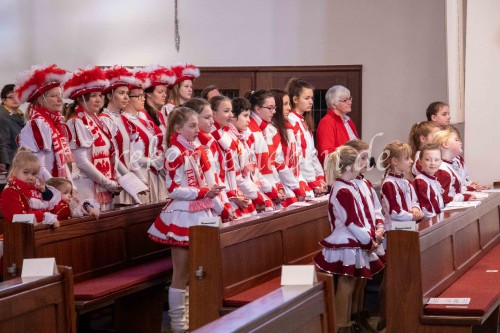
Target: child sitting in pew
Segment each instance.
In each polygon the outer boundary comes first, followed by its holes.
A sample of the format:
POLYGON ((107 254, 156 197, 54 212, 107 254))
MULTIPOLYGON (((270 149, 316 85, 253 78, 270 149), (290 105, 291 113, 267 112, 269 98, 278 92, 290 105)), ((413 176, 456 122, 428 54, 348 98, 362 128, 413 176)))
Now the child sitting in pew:
POLYGON ((351 332, 352 328, 361 329, 359 321, 354 323, 350 321, 353 308, 356 312, 360 307, 359 302, 363 299, 365 279, 371 279, 373 275, 382 270, 384 266, 374 251, 378 246, 373 229, 369 223, 365 213, 364 206, 359 187, 354 181, 359 174, 359 170, 356 166, 356 161, 359 155, 357 150, 348 146, 340 146, 326 158, 326 180, 332 187, 329 202, 329 218, 331 225, 332 233, 319 243, 323 246, 323 251, 314 257, 315 264, 324 271, 335 274, 337 279, 337 286, 335 294, 335 310, 336 332, 351 332))
POLYGON ((100 205, 96 200, 86 199, 81 204, 72 197, 73 187, 71 181, 60 177, 54 177, 47 180, 46 184, 51 186, 60 192, 61 196, 61 199, 50 212, 58 216, 58 220, 66 220, 72 217, 81 217, 87 215, 93 216, 98 220, 100 213, 100 205))
POLYGON ((11 223, 15 214, 34 214, 35 218, 35 223, 41 223, 53 226, 55 228, 59 227, 60 223, 56 215, 50 212, 61 199, 60 194, 57 190, 45 185, 44 181, 38 177, 40 169, 40 162, 35 154, 26 148, 21 146, 14 157, 8 179, 7 185, 1 193, 0 201, 0 205, 5 221, 11 223))
POLYGON ((462 143, 455 131, 448 129, 437 132, 434 137, 433 143, 438 145, 441 152, 442 161, 439 172, 436 172, 436 176, 443 189, 443 196, 444 204, 454 201, 467 201, 476 199, 474 195, 466 193, 466 185, 461 172, 454 166, 453 161, 456 158, 462 153, 462 143))
POLYGON ((425 144, 432 142, 435 133, 441 130, 441 126, 437 123, 433 121, 423 121, 414 124, 410 130, 409 139, 409 144, 412 150, 412 158, 414 162, 412 169, 412 173, 415 178, 419 174, 421 170, 420 163, 420 151, 425 144))
POLYGON ((386 228, 390 230, 390 223, 392 220, 397 221, 420 221, 424 216, 417 199, 415 191, 411 183, 405 178, 404 174, 410 172, 413 162, 411 158, 411 149, 409 145, 398 141, 395 141, 388 144, 384 149, 384 159, 382 165, 386 169, 384 178, 382 182, 381 194, 386 220, 386 228))
POLYGON ((442 162, 441 155, 441 151, 438 145, 434 144, 425 144, 422 148, 420 153, 420 171, 413 182, 418 199, 425 216, 426 217, 431 217, 437 214, 440 214, 444 206, 441 185, 435 175, 439 169, 442 162))

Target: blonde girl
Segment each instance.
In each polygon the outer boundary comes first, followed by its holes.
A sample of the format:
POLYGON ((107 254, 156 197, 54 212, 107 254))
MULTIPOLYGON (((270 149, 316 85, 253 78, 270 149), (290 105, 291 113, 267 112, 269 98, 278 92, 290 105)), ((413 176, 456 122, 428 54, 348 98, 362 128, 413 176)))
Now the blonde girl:
POLYGON ((440 149, 438 145, 430 143, 424 145, 421 150, 420 160, 421 172, 415 179, 413 183, 419 202, 426 217, 430 217, 440 213, 444 207, 444 203, 442 193, 442 189, 441 185, 436 177, 436 173, 439 169, 442 162, 440 149))
POLYGON ((412 155, 411 157, 414 162, 412 169, 412 173, 415 178, 420 172, 420 167, 419 160, 421 147, 427 143, 431 143, 435 133, 441 130, 441 126, 433 121, 423 121, 414 124, 410 130, 409 139, 409 144, 412 150, 412 155))
POLYGON ((341 146, 328 156, 326 163, 326 181, 333 186, 330 194, 329 215, 332 233, 319 243, 323 246, 323 251, 314 257, 314 261, 320 269, 337 275, 338 281, 335 296, 336 320, 338 332, 350 332, 354 323, 350 322, 351 314, 351 309, 359 309, 358 303, 361 298, 358 293, 363 293, 364 279, 369 279, 383 268, 383 264, 378 258, 374 252, 378 246, 374 235, 365 213, 360 191, 354 180, 359 174, 359 169, 355 167, 358 156, 358 151, 352 147, 341 146))
POLYGON ((390 142, 384 149, 382 166, 386 169, 385 174, 382 184, 381 194, 386 220, 386 226, 388 230, 392 220, 399 221, 417 221, 423 218, 424 215, 418 203, 416 194, 412 185, 405 177, 405 173, 409 173, 411 169, 413 161, 411 158, 411 149, 409 145, 398 141, 390 142))
POLYGON ((35 223, 41 223, 51 225, 56 228, 60 226, 56 215, 49 212, 61 199, 60 193, 50 186, 46 186, 40 174, 40 162, 37 156, 25 147, 21 147, 14 157, 6 186, 3 190, 0 197, 0 204, 2 213, 5 220, 8 223, 12 222, 14 214, 35 214, 35 223))
POLYGON ((188 264, 189 234, 189 227, 195 225, 201 217, 212 216, 213 200, 224 188, 206 183, 203 171, 209 168, 207 155, 202 151, 197 149, 193 143, 197 137, 199 131, 198 124, 198 113, 188 108, 180 107, 171 112, 168 119, 167 140, 168 148, 165 155, 167 172, 166 179, 168 192, 170 200, 148 231, 150 237, 154 242, 170 245, 173 264, 173 275, 168 297, 169 301, 169 314, 172 332, 183 332, 189 329, 186 319, 186 289, 189 277, 188 264))
POLYGON ((460 170, 454 166, 453 160, 463 153, 461 140, 455 131, 447 129, 434 134, 433 143, 438 145, 441 151, 442 162, 440 167, 440 171, 435 174, 443 189, 443 199, 445 204, 454 201, 462 201, 475 200, 475 196, 466 193, 466 179, 464 179, 460 170))

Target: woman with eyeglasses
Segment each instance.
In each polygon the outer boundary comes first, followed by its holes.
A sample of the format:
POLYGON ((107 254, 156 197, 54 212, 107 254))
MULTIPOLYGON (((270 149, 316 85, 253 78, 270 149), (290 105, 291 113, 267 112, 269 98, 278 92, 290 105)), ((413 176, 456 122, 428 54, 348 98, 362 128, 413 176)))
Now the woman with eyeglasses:
POLYGON ((149 185, 149 193, 138 196, 142 203, 155 203, 167 200, 167 192, 166 183, 164 175, 164 163, 163 148, 161 144, 163 140, 163 134, 161 130, 148 116, 144 109, 145 101, 145 94, 143 88, 146 84, 145 82, 147 74, 143 68, 136 68, 132 71, 136 81, 129 85, 129 103, 123 110, 123 115, 136 127, 137 133, 136 139, 131 143, 130 160, 131 169, 140 171, 149 185))
POLYGON ((292 110, 289 115, 289 121, 294 128, 299 153, 301 174, 307 182, 308 186, 313 189, 316 196, 323 196, 327 191, 327 187, 324 175, 324 170, 318 158, 318 153, 316 149, 313 136, 314 126, 314 122, 312 114, 313 102, 313 86, 304 80, 293 78, 287 83, 286 90, 291 100, 292 110))
POLYGON ((114 208, 113 195, 117 194, 122 190, 117 181, 121 175, 115 163, 113 138, 111 133, 98 116, 102 103, 102 91, 110 84, 100 67, 76 70, 68 81, 64 83, 64 97, 75 101, 70 107, 67 116, 67 124, 71 132, 70 146, 75 158, 72 173, 72 178, 78 189, 79 197, 87 199, 95 199, 100 205, 101 211, 106 211, 114 208))
POLYGON ((352 98, 349 90, 345 86, 337 85, 330 88, 326 93, 325 98, 328 109, 327 113, 319 122, 316 134, 320 162, 323 164, 326 157, 338 147, 351 140, 360 139, 354 123, 348 115, 352 110, 352 98))
POLYGON ((20 104, 15 95, 14 89, 16 85, 12 84, 7 84, 2 89, 0 93, 1 100, 0 109, 0 122, 2 125, 0 129, 0 139, 3 143, 5 148, 5 154, 0 163, 0 172, 5 172, 12 163, 12 159, 17 151, 17 145, 16 138, 24 126, 24 114, 19 108, 20 104))
MULTIPOLYGON (((124 175, 131 172, 144 183, 147 184, 147 180, 140 170, 131 168, 131 143, 135 141, 137 136, 137 131, 136 126, 129 121, 129 119, 122 114, 122 110, 129 104, 129 90, 128 86, 135 81, 134 74, 124 67, 120 66, 114 66, 104 70, 104 75, 109 82, 109 86, 102 90, 105 102, 105 107, 99 115, 101 122, 106 126, 112 137, 112 141, 114 146, 115 162, 119 172, 124 175)), ((123 191, 113 199, 115 205, 131 205, 137 203, 129 193, 123 191)))
POLYGON ((19 146, 23 146, 34 152, 40 162, 39 176, 43 181, 53 177, 61 177, 71 180, 71 175, 68 164, 74 160, 68 142, 69 131, 63 121, 62 113, 63 102, 61 85, 67 78, 70 73, 54 64, 47 67, 37 65, 32 67, 30 71, 21 73, 16 86, 15 92, 20 103, 29 102, 28 111, 30 115, 30 119, 19 134, 19 146))
POLYGON ((276 152, 273 143, 273 134, 269 126, 273 115, 276 111, 276 106, 274 96, 270 91, 261 89, 262 90, 252 91, 245 96, 250 102, 252 111, 250 117, 249 129, 253 135, 248 143, 250 147, 255 153, 259 178, 263 192, 274 202, 277 207, 282 207, 286 200, 285 190, 280 180, 276 166, 275 157, 276 152))

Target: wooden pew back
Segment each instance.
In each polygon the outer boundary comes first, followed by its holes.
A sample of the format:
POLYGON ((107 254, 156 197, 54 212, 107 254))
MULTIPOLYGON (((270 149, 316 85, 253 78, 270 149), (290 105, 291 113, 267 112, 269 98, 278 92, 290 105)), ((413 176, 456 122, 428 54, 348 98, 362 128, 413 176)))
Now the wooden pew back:
POLYGON ((73 296, 73 283, 71 269, 68 267, 58 266, 59 274, 49 277, 44 278, 31 282, 23 282, 20 277, 6 282, 0 283, 0 332, 39 332, 72 333, 76 332, 76 325, 73 296))
POLYGON ((152 242, 147 235, 147 230, 160 213, 164 203, 151 205, 141 205, 130 208, 125 208, 103 213, 98 221, 90 217, 75 219, 63 222, 60 228, 54 229, 47 226, 36 226, 20 223, 5 223, 4 246, 4 279, 14 277, 6 271, 13 263, 17 266, 16 276, 19 276, 23 258, 46 257, 55 257, 58 264, 73 267, 75 283, 99 276, 154 259, 169 256, 169 249, 165 246, 152 242))
POLYGON ((418 233, 405 231, 389 231, 387 238, 387 263, 386 267, 387 299, 387 332, 470 332, 472 322, 470 318, 465 322, 456 317, 453 324, 444 321, 438 326, 426 325, 422 322, 439 322, 439 318, 431 318, 423 314, 423 307, 429 298, 438 296, 466 272, 500 241, 500 194, 493 194, 476 208, 445 213, 443 217, 434 217, 418 224, 418 233))
POLYGON ((327 202, 320 202, 307 207, 285 209, 281 212, 264 214, 256 217, 224 224, 219 228, 200 226, 190 227, 190 327, 194 329, 218 318, 223 304, 223 299, 234 295, 263 283, 280 275, 282 264, 312 264, 312 258, 321 248, 318 242, 327 236, 331 232, 327 214, 327 202))

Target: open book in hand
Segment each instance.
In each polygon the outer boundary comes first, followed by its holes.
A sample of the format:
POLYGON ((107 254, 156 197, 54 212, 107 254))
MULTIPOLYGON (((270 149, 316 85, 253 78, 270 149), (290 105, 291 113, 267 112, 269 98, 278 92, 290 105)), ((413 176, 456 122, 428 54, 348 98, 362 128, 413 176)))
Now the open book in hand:
POLYGON ((140 204, 141 202, 138 197, 138 193, 148 190, 148 188, 134 173, 130 172, 123 176, 118 179, 119 184, 125 191, 131 195, 134 200, 135 201, 140 204))
POLYGON ((445 211, 459 209, 463 209, 472 207, 476 207, 482 202, 478 201, 465 201, 463 202, 451 202, 447 204, 443 210, 445 211))

